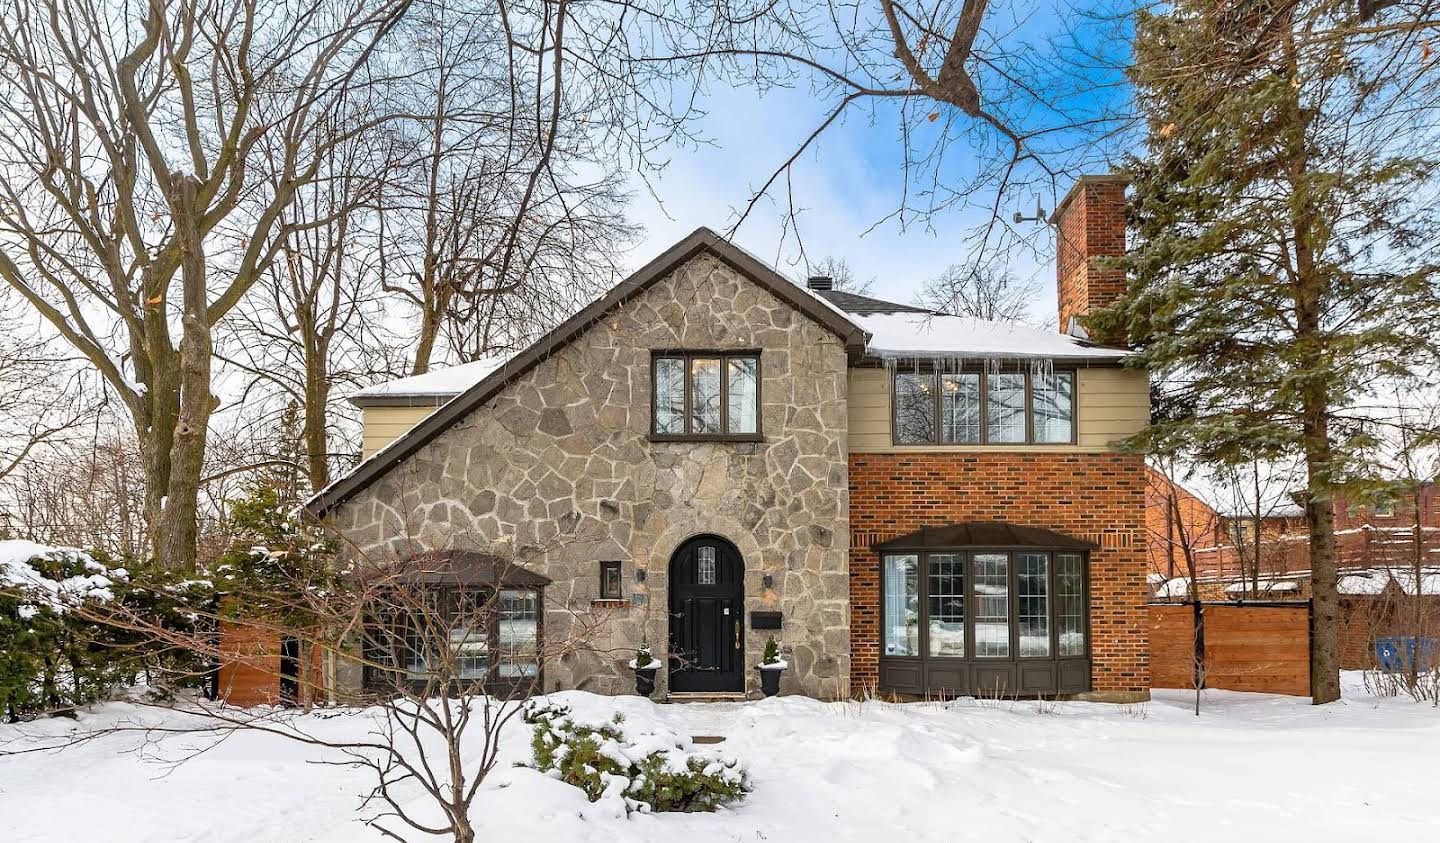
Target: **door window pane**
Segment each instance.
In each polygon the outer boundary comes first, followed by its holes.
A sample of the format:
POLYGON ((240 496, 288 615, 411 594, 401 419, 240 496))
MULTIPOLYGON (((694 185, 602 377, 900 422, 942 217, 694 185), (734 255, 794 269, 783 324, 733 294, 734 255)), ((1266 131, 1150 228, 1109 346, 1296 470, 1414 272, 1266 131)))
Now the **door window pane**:
POLYGON ((1017 557, 1017 590, 1019 637, 1019 656, 1050 656, 1049 600, 1049 556, 1043 553, 1019 553, 1017 557))
POLYGON ((712 585, 716 583, 716 549, 712 546, 702 546, 697 549, 697 560, 698 564, 697 581, 699 585, 712 585))
POLYGON ((656 358, 655 366, 654 432, 661 434, 684 434, 685 362, 683 358, 656 358))
POLYGON ((943 375, 941 379, 941 417, 943 441, 947 443, 979 443, 981 438, 980 423, 980 374, 943 375))
POLYGON ((1041 375, 1032 377, 1032 393, 1034 440, 1041 443, 1066 443, 1073 439, 1073 373, 1061 372, 1047 376, 1041 375))
POLYGON ((757 360, 753 358, 728 358, 727 374, 728 406, 727 431, 732 434, 751 434, 757 431, 757 416, 758 412, 757 395, 757 360))
POLYGON ((987 400, 988 404, 987 425, 988 441, 992 443, 1015 443, 1024 442, 1026 438, 1025 405, 1025 375, 1021 373, 992 374, 987 377, 987 400))
POLYGON ((895 377, 895 428, 894 441, 903 444, 930 443, 934 441, 935 387, 935 377, 929 374, 897 373, 895 377))
POLYGON ((1003 553, 980 553, 974 555, 973 583, 976 601, 975 640, 976 655, 983 657, 1009 657, 1010 649, 1008 555, 1003 553))
POLYGON ((885 597, 884 604, 885 656, 919 656, 918 630, 919 616, 918 607, 918 558, 914 555, 894 555, 884 557, 884 583, 885 597))
POLYGON ((1056 558, 1056 620, 1059 656, 1083 656, 1085 652, 1085 615, 1083 573, 1083 557, 1079 554, 1058 554, 1056 558))
POLYGON ((538 673, 538 592, 524 590, 506 589, 499 592, 499 616, 497 637, 499 653, 499 663, 497 672, 500 677, 535 677, 538 673))
POLYGON ((959 554, 935 554, 928 555, 929 633, 928 651, 930 656, 961 657, 965 655, 964 593, 964 558, 959 554))
POLYGON ((698 435, 713 435, 721 432, 721 361, 717 358, 695 358, 690 361, 691 385, 691 433, 698 435))

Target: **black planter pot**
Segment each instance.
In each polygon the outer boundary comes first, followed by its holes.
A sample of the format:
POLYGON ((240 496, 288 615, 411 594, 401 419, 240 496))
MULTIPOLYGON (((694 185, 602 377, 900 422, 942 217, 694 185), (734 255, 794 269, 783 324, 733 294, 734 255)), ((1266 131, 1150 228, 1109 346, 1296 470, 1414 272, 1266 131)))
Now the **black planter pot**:
POLYGON ((655 689, 655 679, 658 668, 658 663, 654 666, 643 668, 635 668, 635 674, 636 694, 643 697, 650 697, 653 693, 655 689))
POLYGON ((772 697, 777 695, 779 691, 779 685, 780 679, 783 669, 773 669, 757 668, 761 682, 761 690, 765 697, 772 697))

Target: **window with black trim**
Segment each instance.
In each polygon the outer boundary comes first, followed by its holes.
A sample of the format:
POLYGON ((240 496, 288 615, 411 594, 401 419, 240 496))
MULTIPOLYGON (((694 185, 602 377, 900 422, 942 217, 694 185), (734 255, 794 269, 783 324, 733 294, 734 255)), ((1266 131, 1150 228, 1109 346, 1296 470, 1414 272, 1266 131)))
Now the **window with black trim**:
POLYGON ((758 352, 657 352, 652 359, 652 437, 659 439, 717 439, 752 440, 760 438, 760 360, 758 352))
POLYGON ((540 672, 540 641, 541 593, 538 589, 442 586, 401 594, 393 598, 380 598, 364 628, 365 686, 375 689, 391 689, 397 681, 427 687, 437 682, 472 683, 509 688, 536 680, 540 672))
POLYGON ((887 657, 994 661, 1085 657, 1087 650, 1086 564, 1082 553, 1048 550, 947 550, 890 552, 882 555, 881 654, 887 657))
POLYGON ((893 405, 893 440, 895 444, 1067 444, 1075 442, 1075 372, 1058 370, 1048 374, 1029 371, 954 373, 897 371, 894 376, 893 405))
POLYGON ((606 600, 623 600, 621 561, 601 561, 600 566, 600 578, 599 599, 606 600))

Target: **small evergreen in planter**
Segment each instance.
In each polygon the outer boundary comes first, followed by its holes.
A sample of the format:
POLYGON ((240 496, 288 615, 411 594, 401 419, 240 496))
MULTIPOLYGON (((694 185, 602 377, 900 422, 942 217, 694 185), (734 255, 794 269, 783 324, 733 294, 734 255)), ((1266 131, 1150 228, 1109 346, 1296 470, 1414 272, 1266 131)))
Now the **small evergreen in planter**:
POLYGON ((629 665, 635 672, 636 686, 636 694, 648 698, 654 691, 656 673, 661 663, 653 657, 647 642, 643 641, 629 665))
POLYGON ((778 694, 781 673, 788 667, 788 662, 780 658, 779 651, 779 645, 774 635, 770 635, 766 642, 762 658, 762 664, 756 667, 760 675, 762 691, 767 698, 778 694))

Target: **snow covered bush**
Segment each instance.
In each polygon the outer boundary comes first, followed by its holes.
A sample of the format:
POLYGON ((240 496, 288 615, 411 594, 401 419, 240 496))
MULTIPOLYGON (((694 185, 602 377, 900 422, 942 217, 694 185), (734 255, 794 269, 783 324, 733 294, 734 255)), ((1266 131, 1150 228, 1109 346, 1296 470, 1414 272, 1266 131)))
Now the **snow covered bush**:
POLYGON ((177 573, 156 567, 117 565, 100 552, 42 545, 26 541, 0 540, 0 716, 12 721, 44 713, 51 713, 110 698, 116 688, 145 681, 150 670, 164 663, 172 672, 199 678, 204 668, 195 655, 135 629, 142 624, 126 624, 125 620, 145 618, 144 624, 188 634, 194 626, 193 606, 208 599, 206 590, 187 583, 177 573))
POLYGON ((524 720, 533 726, 534 767, 584 791, 591 802, 607 799, 623 800, 626 812, 711 811, 744 798, 751 788, 746 770, 739 761, 716 750, 698 750, 686 738, 663 729, 632 736, 626 734, 623 717, 617 713, 610 721, 586 721, 574 714, 569 706, 533 699, 525 705, 524 720))

